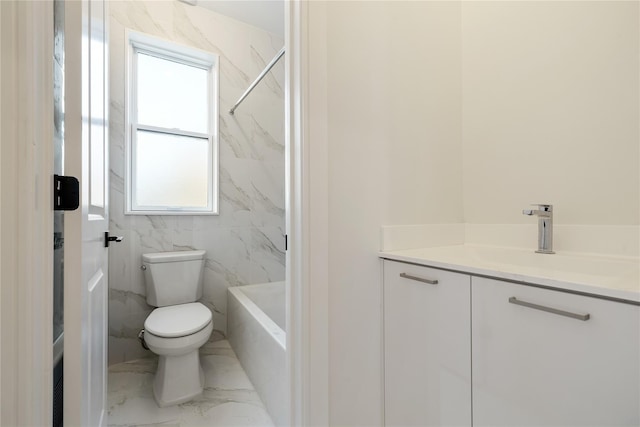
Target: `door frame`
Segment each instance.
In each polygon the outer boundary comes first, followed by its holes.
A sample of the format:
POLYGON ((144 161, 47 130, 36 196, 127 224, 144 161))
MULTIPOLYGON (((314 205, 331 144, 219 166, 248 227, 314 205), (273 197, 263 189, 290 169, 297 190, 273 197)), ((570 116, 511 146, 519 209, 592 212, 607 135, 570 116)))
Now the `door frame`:
MULTIPOLYGON (((53 212, 52 208, 53 136, 53 2, 0 1, 0 41, 3 53, 0 65, 1 107, 0 114, 0 234, 0 398, 3 403, 0 415, 0 425, 49 425, 52 415, 52 363, 53 212)), ((286 98, 287 124, 286 176, 287 230, 291 245, 287 255, 287 280, 290 285, 287 301, 290 330, 287 337, 289 380, 290 419, 292 425, 329 425, 329 419, 328 242, 327 175, 326 97, 323 93, 326 82, 326 68, 322 61, 327 52, 322 40, 324 27, 314 39, 309 33, 310 9, 315 13, 313 23, 323 22, 324 6, 298 0, 285 3, 286 68, 289 81, 286 98), (309 93, 319 94, 318 98, 309 97, 309 93)))
POLYGON ((1 1, 0 6, 0 40, 2 51, 0 62, 1 90, 0 127, 1 136, 0 159, 0 283, 0 397, 2 404, 0 424, 20 426, 37 425, 50 425, 52 417, 53 355, 53 179, 53 2, 1 1))
POLYGON ((286 166, 286 229, 290 244, 286 254, 287 306, 287 364, 289 375, 289 392, 290 426, 330 426, 329 312, 328 175, 327 81, 326 3, 306 0, 286 1, 285 14, 285 67, 288 81, 285 98, 286 166))

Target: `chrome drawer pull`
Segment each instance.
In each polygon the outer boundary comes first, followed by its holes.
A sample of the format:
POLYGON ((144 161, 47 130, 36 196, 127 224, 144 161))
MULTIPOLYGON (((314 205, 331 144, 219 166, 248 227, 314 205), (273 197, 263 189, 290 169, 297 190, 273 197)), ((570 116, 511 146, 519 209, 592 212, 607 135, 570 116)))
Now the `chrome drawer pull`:
POLYGON ((562 310, 552 308, 540 305, 519 300, 514 297, 510 297, 508 301, 510 303, 526 307, 543 311, 563 316, 572 318, 583 321, 586 321, 590 319, 590 314, 578 314, 562 310))
POLYGON ((428 279, 415 276, 409 275, 405 273, 400 273, 400 277, 408 279, 422 282, 434 285, 438 284, 438 280, 432 279, 428 279))

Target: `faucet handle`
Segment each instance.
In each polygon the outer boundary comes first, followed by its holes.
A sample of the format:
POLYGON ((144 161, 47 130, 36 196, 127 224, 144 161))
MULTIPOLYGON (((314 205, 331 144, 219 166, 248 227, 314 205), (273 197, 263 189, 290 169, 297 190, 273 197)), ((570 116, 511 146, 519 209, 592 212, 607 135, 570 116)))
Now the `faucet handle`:
POLYGON ((553 205, 549 204, 531 204, 531 206, 537 206, 540 210, 548 212, 552 212, 553 210, 553 205))
POLYGON ((524 210, 521 212, 525 215, 531 216, 535 215, 547 218, 551 218, 553 213, 553 205, 549 204, 534 204, 530 205, 538 207, 538 210, 528 209, 530 210, 524 210))

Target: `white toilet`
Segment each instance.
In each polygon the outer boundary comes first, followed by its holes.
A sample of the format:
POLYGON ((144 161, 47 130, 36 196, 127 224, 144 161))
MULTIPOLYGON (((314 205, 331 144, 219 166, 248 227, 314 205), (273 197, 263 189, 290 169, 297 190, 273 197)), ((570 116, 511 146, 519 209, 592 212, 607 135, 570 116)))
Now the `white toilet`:
POLYGON ((213 328, 211 311, 205 306, 197 301, 202 295, 202 288, 205 250, 170 252, 143 254, 142 257, 148 304, 157 307, 146 319, 144 325, 144 340, 150 350, 159 355, 159 363, 154 382, 154 397, 160 407, 183 403, 201 394, 204 386, 204 377, 199 358, 199 348, 208 341, 213 328))

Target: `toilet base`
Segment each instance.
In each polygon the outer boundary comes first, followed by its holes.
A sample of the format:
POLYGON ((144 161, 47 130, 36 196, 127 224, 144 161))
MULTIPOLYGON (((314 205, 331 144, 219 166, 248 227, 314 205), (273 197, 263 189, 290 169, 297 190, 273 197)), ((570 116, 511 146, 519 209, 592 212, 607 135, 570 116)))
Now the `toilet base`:
POLYGON ((159 360, 158 369, 155 377, 153 390, 155 399, 160 407, 175 405, 186 402, 196 397, 202 393, 204 385, 204 374, 200 364, 198 348, 196 350, 184 355, 176 356, 166 356, 160 355, 159 360))

